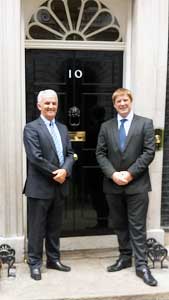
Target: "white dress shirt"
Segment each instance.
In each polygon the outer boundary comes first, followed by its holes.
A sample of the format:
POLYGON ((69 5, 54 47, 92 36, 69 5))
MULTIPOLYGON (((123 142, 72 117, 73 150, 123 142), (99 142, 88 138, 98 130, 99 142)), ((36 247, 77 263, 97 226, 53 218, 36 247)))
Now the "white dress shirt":
POLYGON ((125 117, 124 118, 118 114, 117 113, 118 128, 119 129, 121 124, 121 120, 124 119, 128 120, 125 122, 124 121, 124 126, 126 134, 127 137, 131 124, 131 123, 133 119, 134 114, 133 111, 129 111, 131 112, 125 117))

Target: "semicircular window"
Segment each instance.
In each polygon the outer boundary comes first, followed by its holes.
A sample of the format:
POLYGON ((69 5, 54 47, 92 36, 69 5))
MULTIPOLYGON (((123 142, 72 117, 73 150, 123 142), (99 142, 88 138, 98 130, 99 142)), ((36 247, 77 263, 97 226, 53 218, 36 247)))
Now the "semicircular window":
POLYGON ((112 15, 109 9, 98 0, 48 0, 37 9, 33 15, 28 25, 26 39, 63 40, 100 41, 105 41, 122 42, 119 23, 116 17, 112 15))

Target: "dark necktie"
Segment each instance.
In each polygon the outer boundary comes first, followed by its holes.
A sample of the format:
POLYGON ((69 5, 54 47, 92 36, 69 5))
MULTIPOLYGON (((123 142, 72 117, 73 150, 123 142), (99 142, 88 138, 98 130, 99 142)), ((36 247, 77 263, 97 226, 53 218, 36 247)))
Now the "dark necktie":
POLYGON ((63 149, 60 136, 58 131, 57 128, 54 127, 54 123, 52 122, 50 122, 50 132, 54 142, 56 150, 59 160, 60 166, 62 166, 64 162, 63 149))
POLYGON ((121 151, 124 151, 126 139, 126 134, 124 126, 124 123, 128 120, 126 119, 121 119, 120 122, 121 122, 119 130, 119 143, 121 151))

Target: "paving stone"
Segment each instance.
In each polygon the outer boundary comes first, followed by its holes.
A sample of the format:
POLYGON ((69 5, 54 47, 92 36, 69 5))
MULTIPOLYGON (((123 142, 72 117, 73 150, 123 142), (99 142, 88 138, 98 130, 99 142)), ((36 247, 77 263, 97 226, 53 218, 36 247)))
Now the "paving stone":
MULTIPOLYGON (((42 281, 35 281, 30 278, 29 269, 26 263, 16 264, 16 278, 7 278, 7 268, 4 264, 0 280, 0 300, 82 300, 169 300, 169 269, 161 269, 159 265, 154 270, 153 268, 152 273, 158 281, 159 285, 155 287, 146 286, 140 278, 136 277, 134 267, 126 269, 116 273, 108 273, 106 270, 107 266, 113 263, 116 259, 117 252, 109 250, 93 251, 74 251, 62 254, 62 259, 63 263, 70 265, 73 271, 66 273, 48 269, 45 268, 45 262, 42 271, 42 281)), ((169 261, 165 262, 169 267, 169 261)))

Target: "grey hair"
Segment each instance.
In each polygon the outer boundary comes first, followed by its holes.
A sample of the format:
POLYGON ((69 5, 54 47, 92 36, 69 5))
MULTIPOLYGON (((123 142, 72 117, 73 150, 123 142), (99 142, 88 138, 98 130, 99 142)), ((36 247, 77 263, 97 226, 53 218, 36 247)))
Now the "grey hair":
POLYGON ((51 98, 55 98, 57 101, 58 103, 58 98, 57 94, 54 90, 50 89, 46 89, 48 90, 44 90, 40 91, 37 97, 37 101, 39 104, 42 100, 48 98, 46 99, 51 98))

